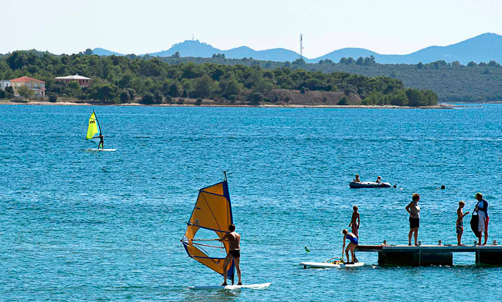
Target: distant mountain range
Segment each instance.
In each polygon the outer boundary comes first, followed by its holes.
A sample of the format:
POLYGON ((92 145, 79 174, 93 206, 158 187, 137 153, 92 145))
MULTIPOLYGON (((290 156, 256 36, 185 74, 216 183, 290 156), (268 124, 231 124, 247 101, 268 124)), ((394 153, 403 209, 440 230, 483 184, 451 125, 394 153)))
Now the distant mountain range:
MULTIPOLYGON (((492 33, 485 33, 467 40, 454 44, 446 46, 431 46, 406 55, 391 55, 381 54, 362 48, 345 48, 337 50, 320 57, 312 59, 304 58, 307 63, 314 63, 328 59, 338 63, 342 57, 351 57, 356 59, 359 57, 369 57, 373 55, 377 63, 386 64, 416 64, 420 62, 425 63, 433 62, 441 60, 448 62, 458 61, 464 65, 471 61, 478 62, 488 62, 493 60, 502 63, 502 36, 492 33)), ((251 58, 259 60, 285 62, 286 61, 293 61, 301 57, 299 54, 293 51, 281 48, 257 51, 245 46, 240 47, 227 50, 221 50, 210 45, 196 40, 189 40, 173 45, 170 49, 154 53, 149 53, 150 56, 157 56, 162 57, 171 56, 177 52, 183 57, 211 57, 215 54, 224 54, 227 59, 234 59, 251 58)), ((99 56, 113 55, 123 55, 119 53, 100 48, 97 48, 92 51, 99 56)))

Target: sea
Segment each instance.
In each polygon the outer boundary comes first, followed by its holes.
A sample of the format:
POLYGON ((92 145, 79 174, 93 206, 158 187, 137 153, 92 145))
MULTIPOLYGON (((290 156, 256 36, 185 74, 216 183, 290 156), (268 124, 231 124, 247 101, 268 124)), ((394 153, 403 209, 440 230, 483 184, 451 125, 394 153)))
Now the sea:
MULTIPOLYGON (((475 205, 474 193, 482 192, 489 205, 489 241, 502 242, 502 105, 462 105, 453 109, 332 109, 276 108, 58 106, 0 105, 0 301, 502 301, 502 267, 477 267, 473 253, 454 254, 454 266, 410 267, 379 267, 376 253, 357 253, 358 258, 365 266, 352 269, 305 269, 298 264, 302 261, 322 261, 341 256, 343 241, 341 231, 349 225, 353 205, 358 205, 361 219, 360 244, 408 244, 409 216, 405 209, 413 193, 420 193, 421 221, 418 240, 425 244, 456 244, 455 224, 458 201, 465 200, 465 211, 472 211, 475 205), (189 257, 180 242, 195 204, 199 189, 222 181, 224 170, 227 174, 235 225, 241 236, 241 262, 243 282, 247 284, 272 282, 268 289, 214 290, 188 290, 188 286, 220 285, 224 278, 189 257), (88 120, 95 109, 105 140, 105 148, 118 149, 114 152, 88 152, 97 145, 85 140, 88 120), (374 181, 378 176, 397 187, 384 189, 350 189, 348 184, 358 173, 363 181, 374 181)), ((471 246, 476 239, 469 227, 469 213, 462 241, 471 246)))

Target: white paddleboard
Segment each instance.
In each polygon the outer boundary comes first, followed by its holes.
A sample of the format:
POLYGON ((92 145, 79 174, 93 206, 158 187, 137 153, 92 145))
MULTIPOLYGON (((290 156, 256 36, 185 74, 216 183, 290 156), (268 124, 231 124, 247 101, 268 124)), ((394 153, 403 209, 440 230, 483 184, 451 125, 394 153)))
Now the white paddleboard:
POLYGON ((360 262, 358 262, 354 264, 339 264, 324 262, 302 262, 299 264, 305 268, 351 268, 364 266, 364 263, 360 262))
POLYGON ((86 151, 95 152, 114 152, 118 149, 102 149, 92 148, 88 148, 90 149, 86 149, 86 151))
POLYGON ((264 283, 260 284, 246 284, 240 285, 212 286, 189 286, 188 289, 197 290, 233 290, 245 288, 256 289, 263 289, 267 288, 272 284, 270 283, 264 283))

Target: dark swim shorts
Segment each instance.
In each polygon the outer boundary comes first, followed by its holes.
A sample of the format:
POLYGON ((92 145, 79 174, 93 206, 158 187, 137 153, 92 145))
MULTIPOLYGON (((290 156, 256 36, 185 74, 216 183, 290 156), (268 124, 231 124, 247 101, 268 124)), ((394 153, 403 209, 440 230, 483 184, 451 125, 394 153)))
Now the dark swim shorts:
POLYGON ((419 227, 419 220, 421 219, 417 218, 411 218, 410 216, 409 220, 410 224, 410 229, 417 228, 419 227))
POLYGON ((231 254, 234 258, 240 258, 240 250, 233 250, 228 252, 231 254))

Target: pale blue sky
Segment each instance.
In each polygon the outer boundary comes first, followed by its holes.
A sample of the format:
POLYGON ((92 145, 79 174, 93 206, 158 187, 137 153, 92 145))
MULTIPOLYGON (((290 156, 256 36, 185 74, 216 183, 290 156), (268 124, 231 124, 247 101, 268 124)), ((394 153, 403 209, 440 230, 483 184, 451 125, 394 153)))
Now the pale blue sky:
POLYGON ((286 48, 299 52, 299 34, 304 33, 304 55, 309 58, 317 57, 337 49, 348 47, 366 48, 384 54, 406 54, 431 45, 449 45, 486 32, 502 33, 502 1, 490 0, 355 0, 303 0, 255 0, 251 1, 231 0, 121 0, 51 0, 37 1, 33 0, 13 1, 0 0, 0 26, 3 32, 0 42, 0 54, 20 49, 46 50, 56 53, 75 53, 90 48, 101 47, 123 53, 147 53, 168 49, 174 44, 191 38, 194 33, 195 38, 221 49, 228 49, 245 45, 257 50, 276 48, 286 48))

